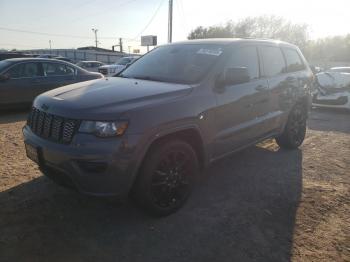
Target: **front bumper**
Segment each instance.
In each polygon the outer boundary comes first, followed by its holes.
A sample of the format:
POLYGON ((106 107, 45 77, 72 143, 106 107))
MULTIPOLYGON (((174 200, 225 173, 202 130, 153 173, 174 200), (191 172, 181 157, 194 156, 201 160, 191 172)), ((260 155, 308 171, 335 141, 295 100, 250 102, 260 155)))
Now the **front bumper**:
POLYGON ((118 196, 122 197, 127 195, 132 185, 134 178, 137 164, 136 147, 141 135, 124 135, 123 137, 107 138, 98 138, 92 135, 86 134, 76 134, 69 145, 61 144, 46 140, 34 134, 27 125, 23 128, 24 142, 33 146, 40 152, 39 157, 39 166, 43 173, 55 180, 69 180, 71 183, 79 192, 91 195, 108 196, 118 196))
POLYGON ((338 108, 345 108, 350 109, 350 93, 348 92, 343 92, 341 93, 337 93, 325 95, 322 95, 314 94, 313 98, 312 105, 318 107, 338 108))

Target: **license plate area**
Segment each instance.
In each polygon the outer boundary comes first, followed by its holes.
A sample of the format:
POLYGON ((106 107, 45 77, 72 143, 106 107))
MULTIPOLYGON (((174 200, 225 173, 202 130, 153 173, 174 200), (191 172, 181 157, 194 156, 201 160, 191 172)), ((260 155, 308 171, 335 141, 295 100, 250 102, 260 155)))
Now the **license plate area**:
POLYGON ((39 164, 40 160, 40 148, 27 143, 25 143, 26 154, 28 158, 32 160, 34 162, 38 164, 39 164))

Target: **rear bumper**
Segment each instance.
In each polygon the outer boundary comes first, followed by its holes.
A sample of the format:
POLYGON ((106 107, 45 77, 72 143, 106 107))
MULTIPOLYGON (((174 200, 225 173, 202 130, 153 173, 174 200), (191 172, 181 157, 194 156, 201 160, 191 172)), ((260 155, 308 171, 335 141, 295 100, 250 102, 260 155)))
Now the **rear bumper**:
POLYGON ((63 181, 73 186, 80 192, 85 194, 103 196, 116 196, 123 197, 127 195, 133 183, 137 164, 136 147, 141 135, 130 135, 119 138, 110 138, 106 139, 98 138, 92 135, 84 134, 76 134, 72 142, 68 145, 60 144, 46 140, 34 134, 27 125, 23 128, 24 142, 38 148, 39 154, 39 166, 44 174, 56 181, 63 181))

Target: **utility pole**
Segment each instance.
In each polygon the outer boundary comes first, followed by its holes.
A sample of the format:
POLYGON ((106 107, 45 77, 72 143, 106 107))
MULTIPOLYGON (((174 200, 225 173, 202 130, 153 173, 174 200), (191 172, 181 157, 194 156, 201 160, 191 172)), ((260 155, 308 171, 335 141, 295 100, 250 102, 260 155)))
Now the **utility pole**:
POLYGON ((173 0, 169 0, 169 5, 168 22, 168 43, 171 43, 172 41, 172 27, 173 11, 173 0))
POLYGON ((94 31, 95 37, 95 43, 96 49, 98 47, 98 43, 97 36, 98 29, 92 28, 93 33, 94 31))
POLYGON ((52 53, 51 49, 52 51, 52 45, 51 47, 52 42, 53 41, 49 40, 50 54, 52 53))
POLYGON ((122 38, 119 38, 119 43, 120 51, 122 54, 123 50, 123 47, 122 38))
POLYGON ((118 46, 119 46, 119 49, 122 54, 123 50, 123 45, 122 38, 119 38, 119 44, 118 45, 114 45, 112 46, 112 50, 115 51, 115 47, 118 46))

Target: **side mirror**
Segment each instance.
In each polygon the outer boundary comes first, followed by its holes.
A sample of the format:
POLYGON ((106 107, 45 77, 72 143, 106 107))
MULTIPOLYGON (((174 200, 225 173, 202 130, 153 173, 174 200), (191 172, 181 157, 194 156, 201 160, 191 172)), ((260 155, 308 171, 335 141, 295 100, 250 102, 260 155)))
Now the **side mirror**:
POLYGON ((224 79, 225 85, 232 85, 246 83, 250 81, 250 77, 248 69, 245 67, 234 67, 232 68, 228 68, 225 72, 224 79))
POLYGON ((4 82, 10 79, 10 75, 8 74, 0 74, 0 81, 3 82, 4 82))

